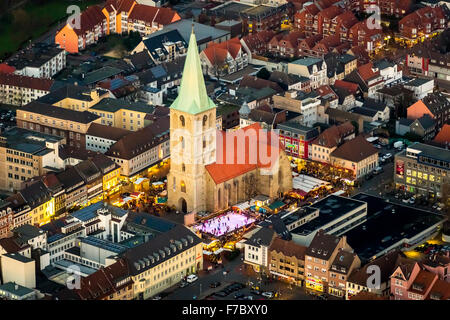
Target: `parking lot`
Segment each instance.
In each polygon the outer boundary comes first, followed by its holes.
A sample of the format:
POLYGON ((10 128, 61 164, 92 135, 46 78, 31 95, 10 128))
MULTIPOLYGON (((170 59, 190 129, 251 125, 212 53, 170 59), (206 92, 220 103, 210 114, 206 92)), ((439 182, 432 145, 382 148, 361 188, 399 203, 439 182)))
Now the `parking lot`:
POLYGON ((15 110, 9 109, 2 109, 4 108, 0 109, 0 131, 2 132, 8 129, 8 128, 16 126, 16 122, 15 118, 16 114, 15 110))

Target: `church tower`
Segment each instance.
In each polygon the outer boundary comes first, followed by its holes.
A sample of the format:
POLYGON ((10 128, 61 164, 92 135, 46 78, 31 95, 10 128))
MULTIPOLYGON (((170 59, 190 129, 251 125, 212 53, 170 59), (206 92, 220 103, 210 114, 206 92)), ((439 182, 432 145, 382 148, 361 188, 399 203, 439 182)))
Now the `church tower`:
POLYGON ((206 210, 206 174, 205 165, 215 162, 216 152, 216 107, 212 100, 208 97, 204 81, 195 34, 192 29, 178 96, 170 108, 170 156, 171 160, 170 171, 167 179, 168 205, 174 206, 181 212, 196 212, 206 210))

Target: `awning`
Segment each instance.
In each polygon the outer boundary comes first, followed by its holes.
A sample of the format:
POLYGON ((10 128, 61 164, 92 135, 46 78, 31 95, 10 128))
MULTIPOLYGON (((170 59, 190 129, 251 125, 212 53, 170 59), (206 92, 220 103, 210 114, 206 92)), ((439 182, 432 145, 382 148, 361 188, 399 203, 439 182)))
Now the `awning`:
POLYGON ((245 210, 249 208, 250 208, 250 204, 247 200, 247 202, 245 202, 238 204, 232 206, 233 210, 235 207, 236 209, 245 210))
POLYGON ((139 192, 134 192, 130 194, 130 197, 134 199, 136 199, 140 197, 141 193, 139 192))
POLYGON ((165 184, 163 182, 159 181, 157 182, 153 182, 152 185, 155 186, 159 186, 165 184))

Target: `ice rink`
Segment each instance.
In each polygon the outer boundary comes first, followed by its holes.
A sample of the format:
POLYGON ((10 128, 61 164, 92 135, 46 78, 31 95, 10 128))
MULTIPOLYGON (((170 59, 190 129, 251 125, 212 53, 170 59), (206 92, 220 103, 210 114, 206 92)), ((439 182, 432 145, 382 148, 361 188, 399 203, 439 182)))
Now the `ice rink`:
POLYGON ((254 222, 255 219, 244 215, 233 213, 235 212, 229 212, 227 214, 207 220, 199 224, 194 227, 195 229, 204 233, 208 233, 217 237, 218 237, 250 224, 254 222))

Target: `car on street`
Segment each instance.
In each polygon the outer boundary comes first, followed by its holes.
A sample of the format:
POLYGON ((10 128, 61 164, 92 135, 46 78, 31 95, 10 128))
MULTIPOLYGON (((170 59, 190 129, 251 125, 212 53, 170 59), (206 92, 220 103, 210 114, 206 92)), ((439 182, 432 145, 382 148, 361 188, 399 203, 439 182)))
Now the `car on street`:
POLYGON ((235 292, 234 299, 239 299, 244 297, 245 295, 245 294, 241 292, 237 292, 236 294, 235 292))
POLYGON ((384 171, 382 167, 379 166, 375 168, 373 173, 375 174, 373 175, 377 175, 383 172, 384 171))
POLYGON ((158 295, 154 297, 153 296, 152 300, 161 300, 161 296, 158 295))
POLYGON ((383 158, 386 160, 392 157, 392 154, 390 153, 386 153, 388 154, 385 154, 383 158))
POLYGON ((228 296, 228 293, 224 291, 219 291, 215 293, 214 294, 214 295, 220 297, 224 297, 228 296))
POLYGON ((409 200, 410 205, 411 204, 414 204, 416 200, 415 197, 411 197, 409 200))
POLYGON ((401 200, 403 201, 401 202, 405 203, 409 203, 409 199, 407 198, 405 198, 401 200))
POLYGON ((378 149, 381 149, 382 148, 381 145, 377 144, 375 144, 374 147, 378 149))
POLYGON ((265 297, 270 299, 274 297, 274 293, 269 291, 265 292, 264 291, 261 295, 265 297))
POLYGON ((184 281, 182 281, 179 286, 180 288, 184 288, 184 287, 188 286, 188 283, 184 281))
POLYGON ((210 288, 216 288, 220 286, 222 284, 218 281, 216 281, 211 283, 210 284, 210 288))
POLYGON ((261 295, 262 292, 259 290, 255 289, 251 289, 250 292, 251 293, 255 295, 261 295))
POLYGON ((194 281, 198 280, 198 276, 194 274, 189 275, 186 279, 186 281, 189 283, 196 282, 194 281))
POLYGON ((248 296, 244 296, 243 299, 244 300, 253 300, 253 296, 249 295, 248 296))

